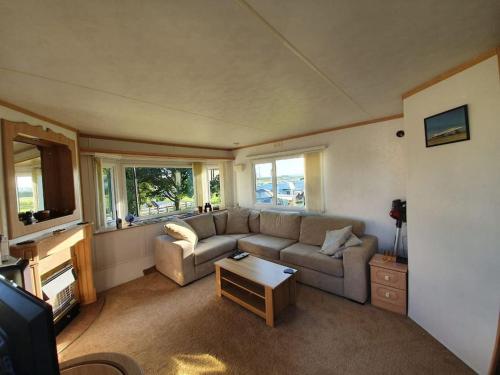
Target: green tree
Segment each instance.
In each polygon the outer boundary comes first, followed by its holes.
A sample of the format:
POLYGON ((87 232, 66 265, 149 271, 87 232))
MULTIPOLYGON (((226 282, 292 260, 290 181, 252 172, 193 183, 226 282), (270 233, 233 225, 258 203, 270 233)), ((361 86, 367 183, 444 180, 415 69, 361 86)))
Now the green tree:
POLYGON ((153 200, 158 201, 169 200, 174 203, 176 211, 180 209, 180 203, 183 198, 188 197, 192 197, 194 193, 192 169, 188 168, 126 168, 127 193, 128 205, 130 211, 137 215, 139 214, 139 207, 153 200))
POLYGON ((215 204, 220 203, 220 175, 217 175, 212 179, 210 181, 211 204, 215 204))

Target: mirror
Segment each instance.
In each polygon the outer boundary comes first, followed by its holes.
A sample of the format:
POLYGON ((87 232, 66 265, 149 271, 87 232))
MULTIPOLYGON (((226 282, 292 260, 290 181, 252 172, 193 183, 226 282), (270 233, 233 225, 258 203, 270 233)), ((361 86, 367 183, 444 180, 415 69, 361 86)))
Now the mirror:
POLYGON ((16 185, 17 209, 20 221, 26 223, 33 216, 26 213, 33 213, 44 210, 43 189, 43 178, 41 166, 41 154, 37 146, 20 142, 13 142, 14 156, 15 179, 16 185))
POLYGON ((5 189, 9 237, 13 239, 81 220, 81 198, 80 193, 77 149, 75 140, 69 136, 46 127, 33 125, 1 119, 1 138, 5 189))
POLYGON ((13 152, 18 220, 25 225, 29 225, 72 214, 75 209, 73 178, 63 178, 65 168, 72 172, 71 152, 66 145, 59 144, 17 136, 13 142, 13 152))

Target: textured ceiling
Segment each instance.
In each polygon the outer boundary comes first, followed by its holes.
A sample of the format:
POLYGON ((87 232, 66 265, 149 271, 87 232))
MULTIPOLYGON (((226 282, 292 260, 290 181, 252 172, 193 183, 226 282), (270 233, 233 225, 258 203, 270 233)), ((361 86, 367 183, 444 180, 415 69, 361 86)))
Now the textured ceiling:
POLYGON ((372 0, 354 1, 259 0, 139 1, 22 1, 0 0, 0 98, 78 128, 87 133, 211 146, 232 147, 234 142, 244 145, 402 112, 401 94, 419 83, 500 43, 500 2, 496 0, 428 0, 412 1, 390 0, 375 4, 372 0))

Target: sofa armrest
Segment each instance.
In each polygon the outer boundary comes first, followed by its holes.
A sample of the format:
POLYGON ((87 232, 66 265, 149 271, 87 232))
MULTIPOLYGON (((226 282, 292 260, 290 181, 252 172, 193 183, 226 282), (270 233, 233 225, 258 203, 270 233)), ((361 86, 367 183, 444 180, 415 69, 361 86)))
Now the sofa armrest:
POLYGON ((361 303, 365 303, 369 294, 369 262, 371 258, 378 250, 378 239, 374 236, 366 235, 361 238, 363 242, 361 246, 350 247, 344 251, 343 256, 344 278, 344 295, 345 297, 361 303))
POLYGON ((161 235, 156 237, 155 242, 155 262, 157 270, 177 283, 182 286, 187 284, 194 280, 195 278, 194 248, 192 243, 184 240, 177 240, 167 235, 161 235))

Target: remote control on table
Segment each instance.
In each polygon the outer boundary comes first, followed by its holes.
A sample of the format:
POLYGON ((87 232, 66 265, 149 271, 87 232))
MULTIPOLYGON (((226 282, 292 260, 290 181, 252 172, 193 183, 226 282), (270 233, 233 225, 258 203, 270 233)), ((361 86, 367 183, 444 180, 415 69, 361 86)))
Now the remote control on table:
POLYGON ((230 257, 235 260, 240 260, 248 256, 250 254, 246 252, 239 252, 230 257))

